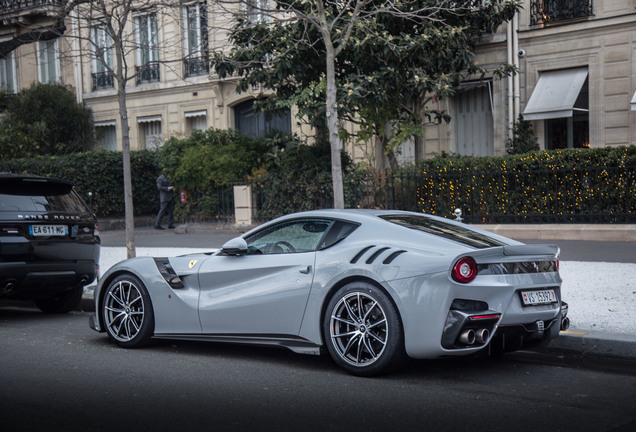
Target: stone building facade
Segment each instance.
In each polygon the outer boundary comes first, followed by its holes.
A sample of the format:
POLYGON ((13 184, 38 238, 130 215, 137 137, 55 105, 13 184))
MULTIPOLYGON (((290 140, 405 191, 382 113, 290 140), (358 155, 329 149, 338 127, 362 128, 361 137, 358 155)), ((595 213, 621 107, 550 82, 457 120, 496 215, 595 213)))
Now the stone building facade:
MULTIPOLYGON (((502 155, 514 121, 522 114, 531 121, 542 148, 598 147, 636 144, 636 0, 522 0, 523 8, 512 23, 502 25, 497 33, 484 35, 477 49, 477 61, 490 70, 503 63, 514 63, 520 74, 511 78, 468 80, 461 85, 454 97, 435 102, 453 116, 450 123, 428 128, 417 149, 411 141, 402 144, 401 161, 407 163, 446 152, 462 155, 502 155)), ((262 89, 254 88, 248 93, 237 94, 233 80, 219 80, 210 70, 208 61, 211 50, 225 47, 229 14, 204 1, 196 1, 176 2, 173 8, 153 8, 151 2, 134 11, 128 25, 138 44, 126 54, 127 62, 135 68, 135 78, 127 84, 128 115, 132 149, 156 147, 170 136, 188 136, 193 129, 236 128, 249 134, 257 134, 272 128, 292 131, 304 136, 312 135, 310 129, 298 123, 293 111, 269 119, 255 113, 252 106, 254 99, 262 95, 262 89)), ((79 14, 71 14, 67 21, 67 35, 90 34, 91 43, 68 37, 22 45, 0 62, 0 83, 10 94, 35 82, 60 82, 77 88, 78 100, 92 108, 101 147, 112 150, 121 149, 121 125, 116 85, 105 64, 112 66, 113 54, 99 47, 107 45, 99 28, 81 19, 79 14)), ((13 9, 1 8, 0 41, 14 37, 27 18, 40 24, 51 18, 49 5, 62 4, 65 0, 15 0, 13 9)), ((373 147, 348 146, 348 151, 358 160, 374 155, 373 147)), ((257 5, 268 0, 253 0, 257 5)), ((253 12, 252 19, 261 19, 253 12)))

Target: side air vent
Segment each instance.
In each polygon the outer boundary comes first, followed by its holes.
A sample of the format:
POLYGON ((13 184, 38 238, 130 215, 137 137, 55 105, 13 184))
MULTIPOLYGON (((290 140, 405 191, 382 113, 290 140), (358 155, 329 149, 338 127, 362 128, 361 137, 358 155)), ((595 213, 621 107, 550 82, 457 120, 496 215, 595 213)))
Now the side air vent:
POLYGON ((378 256, 388 249, 391 249, 388 247, 384 247, 379 249, 374 253, 367 259, 366 264, 372 264, 378 256))
POLYGON ((349 262, 352 264, 354 264, 369 250, 375 247, 375 245, 371 245, 363 249, 355 255, 353 259, 349 262))
POLYGON ((383 262, 383 264, 389 264, 395 260, 398 256, 406 252, 405 250, 400 250, 390 254, 383 262))
MULTIPOLYGON (((376 250, 366 259, 365 264, 371 264, 375 262, 380 256, 391 250, 391 247, 381 247, 376 250)), ((376 245, 371 245, 360 250, 353 258, 350 262, 351 264, 355 264, 366 254, 376 247, 376 245)), ((390 253, 382 262, 384 264, 389 264, 395 260, 398 256, 406 252, 405 250, 398 250, 390 253)))
POLYGON ((184 285, 180 278, 176 273, 170 264, 168 258, 154 258, 155 262, 159 271, 168 284, 174 289, 183 289, 184 285))

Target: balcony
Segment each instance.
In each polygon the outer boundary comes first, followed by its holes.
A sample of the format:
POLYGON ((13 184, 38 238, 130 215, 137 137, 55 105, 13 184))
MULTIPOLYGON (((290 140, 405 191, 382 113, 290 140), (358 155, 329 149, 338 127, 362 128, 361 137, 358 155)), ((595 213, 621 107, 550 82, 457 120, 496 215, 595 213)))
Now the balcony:
POLYGON ((159 63, 148 63, 141 66, 136 66, 137 81, 137 85, 146 83, 159 82, 160 80, 160 74, 159 63))
POLYGON ((190 57, 184 59, 185 77, 189 77, 196 76, 205 75, 209 73, 209 56, 202 56, 200 57, 190 57))
POLYGON ((66 0, 5 0, 0 3, 0 16, 6 24, 8 22, 16 22, 21 17, 27 16, 34 17, 54 17, 58 15, 58 11, 64 4, 66 0))
POLYGON ((532 0, 530 6, 530 26, 542 25, 545 26, 557 24, 562 24, 583 19, 593 15, 593 9, 592 0, 532 0))
POLYGON ((92 73, 92 87, 93 91, 104 89, 113 88, 114 86, 114 75, 110 72, 101 72, 97 73, 92 73))

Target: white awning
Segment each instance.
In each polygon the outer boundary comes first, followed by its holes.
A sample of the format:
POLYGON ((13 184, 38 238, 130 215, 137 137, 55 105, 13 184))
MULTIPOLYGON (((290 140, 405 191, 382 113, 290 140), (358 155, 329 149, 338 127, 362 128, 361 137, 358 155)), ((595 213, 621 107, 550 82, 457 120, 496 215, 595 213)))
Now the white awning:
POLYGON ((155 115, 153 116, 137 117, 137 122, 140 123, 160 122, 161 120, 161 115, 155 115))
MULTIPOLYGON (((587 77, 588 73, 588 68, 576 68, 545 72, 541 74, 534 90, 527 104, 523 114, 525 120, 537 120, 569 117, 573 117, 573 111, 577 110, 574 106, 587 77)), ((585 109, 577 109, 583 111, 588 111, 585 109)))
POLYGON ((206 117, 207 115, 207 110, 198 110, 200 111, 195 111, 185 112, 184 115, 186 118, 197 117, 206 117))
POLYGON ((94 124, 95 127, 107 127, 116 126, 116 121, 114 120, 109 120, 105 121, 95 121, 94 124))
POLYGON ((631 109, 632 111, 636 111, 636 92, 635 92, 631 100, 631 109))

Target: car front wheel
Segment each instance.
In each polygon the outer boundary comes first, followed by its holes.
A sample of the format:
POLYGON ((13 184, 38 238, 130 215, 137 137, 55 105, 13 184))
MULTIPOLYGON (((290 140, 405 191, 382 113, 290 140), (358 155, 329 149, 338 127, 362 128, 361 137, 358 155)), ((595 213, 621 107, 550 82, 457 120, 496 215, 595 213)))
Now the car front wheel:
POLYGON ((361 376, 370 376, 385 372, 400 364, 404 357, 404 346, 402 325, 396 309, 389 297, 382 290, 368 283, 358 282, 346 285, 337 291, 328 305, 323 324, 323 330, 328 351, 335 362, 350 373, 361 376))
POLYGON ((106 289, 102 303, 102 312, 106 330, 110 338, 123 347, 130 348, 140 347, 149 343, 154 331, 154 318, 152 304, 146 288, 138 278, 132 275, 122 275, 114 279, 106 289))

